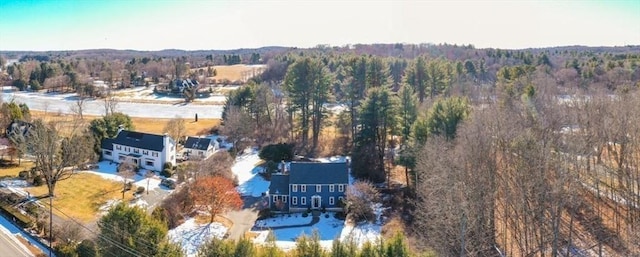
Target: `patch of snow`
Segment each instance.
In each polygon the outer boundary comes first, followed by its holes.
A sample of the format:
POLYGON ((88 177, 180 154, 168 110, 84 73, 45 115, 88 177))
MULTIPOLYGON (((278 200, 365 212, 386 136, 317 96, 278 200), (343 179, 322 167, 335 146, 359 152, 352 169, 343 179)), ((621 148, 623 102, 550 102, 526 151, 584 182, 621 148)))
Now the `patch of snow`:
POLYGON ((197 224, 194 218, 189 218, 184 223, 168 232, 168 236, 171 241, 176 243, 180 243, 184 251, 188 257, 196 256, 198 248, 214 238, 222 238, 227 233, 228 229, 223 224, 215 222, 206 224, 197 224))
MULTIPOLYGON (((278 228, 271 230, 276 240, 276 245, 281 249, 289 250, 294 248, 296 239, 302 235, 311 236, 314 231, 318 232, 321 246, 327 249, 331 248, 334 239, 340 238, 344 227, 344 221, 334 218, 332 213, 327 213, 330 218, 325 218, 325 214, 321 214, 319 222, 311 226, 284 228, 278 228)), ((299 225, 309 224, 312 220, 311 214, 307 217, 302 217, 301 213, 285 214, 263 220, 259 220, 253 228, 254 232, 259 232, 258 237, 253 241, 259 243, 265 242, 269 230, 264 227, 273 227, 299 225)))
MULTIPOLYGON (((33 239, 22 230, 6 219, 0 215, 0 233, 4 233, 10 236, 14 240, 22 247, 27 251, 25 252, 30 252, 16 237, 20 236, 27 240, 31 245, 35 246, 39 249, 44 253, 49 253, 48 248, 38 241, 33 239)), ((54 256, 56 255, 51 255, 54 256)))
POLYGON ((265 169, 262 167, 256 167, 257 164, 261 162, 261 160, 258 156, 257 150, 253 150, 248 153, 243 154, 237 157, 232 169, 233 174, 235 174, 238 180, 239 185, 237 189, 241 195, 250 195, 256 197, 258 197, 267 192, 269 188, 270 182, 265 180, 262 176, 258 175, 265 169))
MULTIPOLYGON (((117 163, 108 161, 102 161, 98 163, 98 168, 95 170, 88 170, 83 172, 94 174, 100 176, 105 179, 112 180, 120 182, 123 181, 123 177, 119 176, 117 170, 117 163)), ((145 177, 147 170, 141 169, 132 179, 128 179, 128 181, 132 181, 135 187, 134 189, 138 187, 144 187, 146 191, 148 186, 148 190, 153 190, 159 188, 161 188, 165 190, 172 191, 171 189, 167 189, 160 187, 161 179, 156 175, 150 178, 145 177)))

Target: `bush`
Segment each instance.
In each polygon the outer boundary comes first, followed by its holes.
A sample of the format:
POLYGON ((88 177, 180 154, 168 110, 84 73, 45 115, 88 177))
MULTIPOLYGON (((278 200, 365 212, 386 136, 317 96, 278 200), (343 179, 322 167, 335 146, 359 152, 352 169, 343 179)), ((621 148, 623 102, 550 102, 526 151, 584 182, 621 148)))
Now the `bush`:
POLYGON ((168 178, 172 176, 174 172, 173 165, 170 163, 165 163, 165 164, 161 173, 160 174, 160 175, 168 178))
POLYGON ((271 217, 271 210, 269 208, 265 208, 265 209, 260 210, 258 214, 258 220, 262 220, 271 217))
POLYGON ((132 182, 127 182, 124 187, 124 191, 128 191, 132 189, 132 182))
POLYGON ((41 175, 38 175, 34 176, 31 184, 34 186, 40 186, 44 184, 44 177, 41 175))
POLYGON ((20 179, 24 179, 25 181, 28 177, 29 179, 30 172, 25 170, 26 171, 20 171, 18 176, 20 179))
POLYGON ((305 218, 309 216, 309 213, 308 212, 304 212, 303 214, 302 212, 302 217, 306 217, 305 218))
POLYGON ((259 156, 261 159, 269 161, 270 160, 277 163, 283 161, 291 161, 293 157, 293 144, 280 143, 278 144, 273 144, 263 147, 259 154, 259 156))
POLYGON ((141 194, 145 192, 145 188, 141 186, 139 186, 136 190, 135 194, 136 193, 137 194, 141 194))

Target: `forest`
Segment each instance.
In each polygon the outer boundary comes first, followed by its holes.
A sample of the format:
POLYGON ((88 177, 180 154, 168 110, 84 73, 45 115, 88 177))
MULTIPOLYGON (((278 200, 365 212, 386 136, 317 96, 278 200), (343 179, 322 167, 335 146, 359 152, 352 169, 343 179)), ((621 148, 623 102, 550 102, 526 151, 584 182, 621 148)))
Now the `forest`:
POLYGON ((251 145, 264 146, 276 143, 293 143, 296 155, 308 157, 339 155, 351 155, 353 176, 382 186, 403 185, 393 211, 403 225, 409 248, 417 252, 430 251, 441 256, 640 256, 640 46, 608 47, 590 47, 576 46, 518 50, 498 49, 476 49, 473 45, 423 44, 375 44, 334 47, 320 45, 311 49, 269 48, 220 53, 213 51, 183 52, 179 51, 133 52, 110 50, 24 53, 20 52, 0 52, 0 64, 4 65, 9 59, 21 59, 7 67, 2 83, 24 90, 46 90, 59 88, 63 91, 87 92, 92 78, 128 84, 142 73, 156 81, 192 76, 190 69, 222 64, 267 64, 264 72, 227 96, 220 132, 232 140, 236 150, 251 145))

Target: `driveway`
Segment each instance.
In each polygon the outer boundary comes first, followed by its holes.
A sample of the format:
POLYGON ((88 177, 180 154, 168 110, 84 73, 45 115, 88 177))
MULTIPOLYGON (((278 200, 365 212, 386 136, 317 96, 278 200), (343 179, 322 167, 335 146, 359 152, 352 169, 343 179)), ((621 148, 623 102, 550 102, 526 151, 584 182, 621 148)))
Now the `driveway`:
POLYGON ((238 240, 244 236, 246 232, 250 230, 254 225, 258 217, 258 212, 263 206, 264 201, 268 201, 266 197, 258 197, 246 196, 243 197, 244 205, 242 210, 236 211, 226 212, 223 216, 227 218, 233 222, 233 226, 228 231, 229 236, 228 238, 232 240, 238 240))

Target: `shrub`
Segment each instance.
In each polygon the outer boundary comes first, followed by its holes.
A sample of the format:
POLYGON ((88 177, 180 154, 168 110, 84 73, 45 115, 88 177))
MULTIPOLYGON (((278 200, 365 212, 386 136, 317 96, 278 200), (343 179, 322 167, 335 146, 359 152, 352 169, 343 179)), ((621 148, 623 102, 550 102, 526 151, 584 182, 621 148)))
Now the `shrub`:
POLYGON ((32 185, 38 187, 36 186, 40 186, 44 184, 44 177, 41 175, 38 175, 34 176, 32 181, 32 185))
POLYGON ((124 187, 124 190, 127 191, 131 190, 132 188, 132 182, 127 182, 124 187))
POLYGON ((264 160, 270 160, 275 162, 286 161, 291 161, 293 157, 293 144, 281 143, 277 144, 273 144, 263 147, 259 154, 259 157, 264 160))
POLYGON ((30 172, 25 170, 26 171, 20 171, 18 177, 21 179, 25 179, 29 178, 30 172))
POLYGON ((306 217, 305 218, 309 216, 310 215, 306 212, 304 212, 303 214, 302 212, 302 217, 306 217))
POLYGON ((258 220, 262 220, 271 217, 271 210, 269 208, 265 208, 265 209, 260 210, 258 214, 258 220))
POLYGON ((168 178, 172 176, 174 172, 173 165, 170 163, 165 163, 165 164, 162 171, 161 171, 160 175, 168 178))
POLYGON ((136 194, 140 194, 144 193, 145 189, 143 186, 139 186, 136 190, 135 194, 136 192, 136 194))

